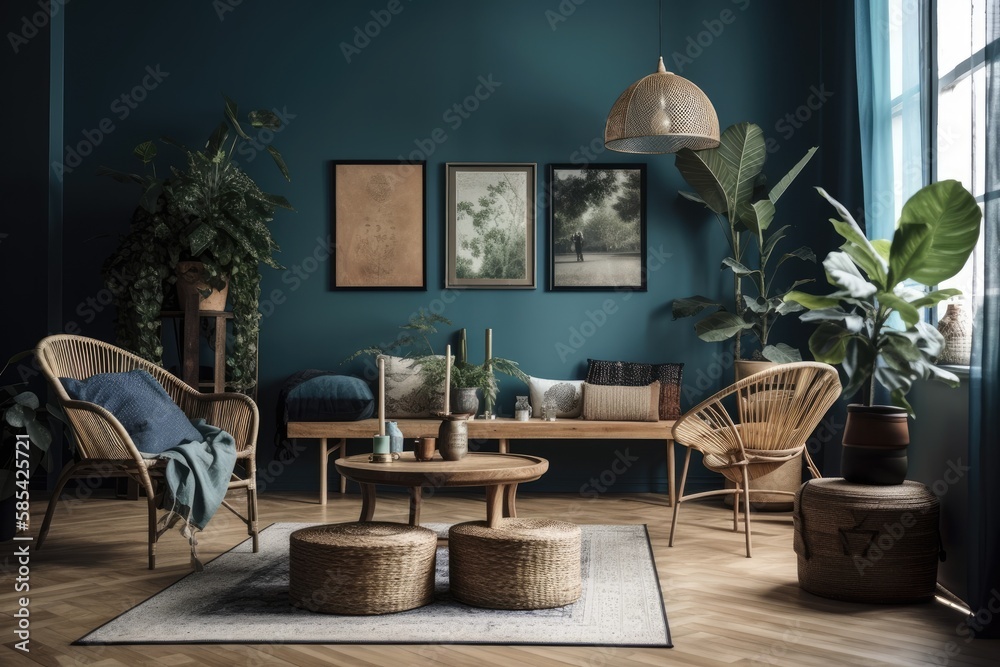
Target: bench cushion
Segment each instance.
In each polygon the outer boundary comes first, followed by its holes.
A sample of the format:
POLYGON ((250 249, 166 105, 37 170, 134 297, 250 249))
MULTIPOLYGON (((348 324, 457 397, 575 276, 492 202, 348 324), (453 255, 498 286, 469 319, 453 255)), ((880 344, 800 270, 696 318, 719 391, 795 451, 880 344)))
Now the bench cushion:
POLYGON ((302 382, 289 391, 285 400, 285 406, 288 421, 351 421, 370 418, 375 413, 375 399, 369 386, 360 378, 342 375, 322 375, 302 382))
MULTIPOLYGON (((443 373, 439 383, 428 393, 422 365, 416 359, 384 355, 385 363, 385 410, 387 418, 424 418, 443 409, 444 385, 443 373)), ((443 355, 438 355, 443 362, 443 355)))
POLYGON ((680 417, 680 392, 682 379, 683 363, 644 363, 588 359, 588 371, 586 381, 590 385, 646 386, 657 380, 660 384, 659 411, 659 419, 676 419, 680 417))
POLYGON ((576 418, 581 415, 583 406, 583 381, 575 380, 549 380, 530 376, 528 384, 533 417, 541 417, 543 406, 546 400, 551 398, 556 403, 556 418, 576 418))
POLYGON ((647 386, 632 387, 626 386, 584 385, 583 418, 587 420, 631 421, 658 421, 660 388, 657 381, 647 386))

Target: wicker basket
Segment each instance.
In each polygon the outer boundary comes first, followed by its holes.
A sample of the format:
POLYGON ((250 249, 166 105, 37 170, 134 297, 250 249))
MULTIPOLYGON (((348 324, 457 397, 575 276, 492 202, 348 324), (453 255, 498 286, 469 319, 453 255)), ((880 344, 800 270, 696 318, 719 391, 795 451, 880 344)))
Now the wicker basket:
POLYGON ((923 484, 910 481, 897 485, 884 486, 853 484, 840 479, 817 479, 805 483, 796 496, 793 521, 795 526, 794 549, 798 556, 799 586, 810 593, 834 599, 878 603, 904 603, 930 600, 934 596, 940 545, 938 529, 939 501, 923 484))
POLYGON ((293 532, 290 537, 289 554, 289 596, 293 605, 312 611, 348 615, 373 615, 402 611, 426 605, 433 601, 437 535, 431 530, 399 523, 355 522, 309 527, 293 532))
POLYGON ((460 601, 473 606, 495 609, 541 609, 563 606, 576 601, 581 596, 581 530, 576 524, 547 520, 504 518, 498 528, 490 529, 484 521, 462 523, 452 526, 449 532, 450 585, 453 596, 460 601))

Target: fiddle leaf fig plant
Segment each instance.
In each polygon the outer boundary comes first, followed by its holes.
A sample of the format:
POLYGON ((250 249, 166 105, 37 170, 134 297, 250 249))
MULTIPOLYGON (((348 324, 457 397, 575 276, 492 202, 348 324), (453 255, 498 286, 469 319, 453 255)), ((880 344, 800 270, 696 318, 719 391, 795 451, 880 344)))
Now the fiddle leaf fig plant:
POLYGON ((725 235, 731 254, 723 260, 721 268, 733 273, 735 301, 731 309, 718 300, 699 295, 673 300, 672 313, 675 319, 709 313, 694 325, 698 337, 708 342, 719 342, 735 338, 735 357, 742 358, 741 337, 750 333, 756 340, 756 356, 780 363, 802 360, 799 351, 784 343, 770 344, 768 340, 777 317, 802 309, 799 305, 783 300, 787 293, 812 279, 795 280, 789 287, 781 287, 775 282, 778 271, 788 260, 816 262, 814 253, 805 246, 783 253, 777 247, 787 236, 789 225, 770 229, 776 214, 776 203, 813 156, 817 148, 811 148, 786 175, 768 190, 762 172, 766 156, 764 134, 757 125, 745 122, 731 126, 724 131, 718 148, 695 151, 685 149, 677 153, 676 165, 685 181, 694 188, 694 192, 679 192, 683 197, 702 204, 715 214, 725 235), (753 287, 749 293, 744 293, 745 281, 753 287))
MULTIPOLYGON (((159 319, 167 286, 176 282, 178 262, 191 260, 203 262, 205 282, 213 290, 229 283, 229 299, 233 313, 235 342, 232 354, 227 356, 227 385, 234 389, 248 389, 256 383, 257 339, 259 324, 260 264, 282 269, 272 256, 279 249, 268 228, 277 207, 294 210, 284 197, 263 192, 232 158, 235 151, 250 138, 238 119, 238 105, 226 96, 223 118, 201 150, 192 150, 166 137, 162 140, 181 149, 185 156, 185 168, 172 167, 169 176, 161 180, 155 172, 156 145, 151 141, 142 142, 133 152, 149 172, 135 175, 104 168, 100 172, 121 182, 138 184, 142 192, 128 232, 101 270, 118 308, 116 331, 119 344, 158 364, 162 361, 159 319)), ((275 130, 280 126, 280 119, 271 111, 257 110, 246 115, 250 127, 275 130)), ((269 145, 266 149, 284 178, 290 180, 288 170, 279 152, 269 145)))
POLYGON ((892 240, 869 240, 845 207, 819 187, 818 192, 832 204, 841 218, 831 220, 836 232, 846 240, 842 247, 830 253, 823 263, 832 293, 820 296, 793 290, 784 300, 806 308, 800 320, 819 323, 808 344, 816 360, 842 366, 848 379, 842 395, 849 397, 864 389, 864 404, 870 406, 874 399, 876 382, 889 390, 893 404, 906 409, 912 417, 913 409, 905 397, 916 379, 934 379, 956 387, 959 378, 934 364, 944 345, 944 339, 934 327, 922 320, 922 310, 961 293, 958 289, 936 289, 932 288, 960 272, 979 239, 982 213, 973 196, 956 180, 947 180, 923 187, 905 203, 892 240), (901 328, 890 323, 894 314, 902 324, 901 328))

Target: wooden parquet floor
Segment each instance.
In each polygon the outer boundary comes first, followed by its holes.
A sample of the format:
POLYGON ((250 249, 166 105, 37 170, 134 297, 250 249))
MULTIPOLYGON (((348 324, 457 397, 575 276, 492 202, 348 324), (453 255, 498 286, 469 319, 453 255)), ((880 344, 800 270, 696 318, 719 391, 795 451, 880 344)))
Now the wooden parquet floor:
MULTIPOLYGON (((731 513, 717 501, 683 505, 675 548, 667 548, 670 509, 661 495, 631 495, 584 499, 578 496, 525 494, 517 499, 520 516, 543 516, 596 524, 648 523, 675 649, 575 647, 439 645, 180 645, 73 647, 71 642, 189 573, 187 543, 175 531, 162 537, 158 547, 158 570, 146 570, 144 503, 94 498, 58 512, 44 550, 31 554, 30 593, 14 593, 14 572, 8 559, 14 544, 4 543, 1 555, 7 559, 0 589, 0 665, 126 667, 145 665, 292 666, 337 665, 369 667, 427 665, 493 667, 513 665, 577 667, 685 665, 961 665, 988 667, 1000 664, 1000 642, 970 641, 955 633, 961 616, 942 603, 878 607, 817 598, 798 589, 789 513, 755 514, 753 559, 744 558, 742 534, 731 532, 731 513), (30 596, 31 643, 28 655, 14 649, 14 614, 20 596, 30 596)), ((318 505, 313 494, 263 494, 259 505, 263 524, 280 521, 325 522, 356 520, 360 505, 359 494, 333 495, 325 508, 318 505)), ((425 497, 421 518, 428 522, 479 520, 485 516, 483 496, 474 494, 425 497)), ((246 537, 239 522, 222 509, 200 540, 199 552, 206 560, 228 550, 246 537)), ((376 519, 406 521, 406 501, 401 494, 380 497, 376 519)), ((32 507, 32 534, 39 529, 45 505, 39 499, 32 507)))

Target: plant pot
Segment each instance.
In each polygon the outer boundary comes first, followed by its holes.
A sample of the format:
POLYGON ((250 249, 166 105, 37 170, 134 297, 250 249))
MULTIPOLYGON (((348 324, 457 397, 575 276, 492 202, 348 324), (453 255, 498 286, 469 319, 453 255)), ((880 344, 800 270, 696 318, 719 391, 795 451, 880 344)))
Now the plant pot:
POLYGON ((866 406, 852 403, 848 408, 843 439, 841 474, 847 481, 860 484, 887 485, 901 484, 905 479, 907 471, 907 448, 909 441, 907 412, 903 409, 893 406, 866 406))
POLYGON ((458 414, 469 414, 474 415, 478 413, 480 401, 479 394, 481 390, 477 387, 465 387, 451 389, 451 412, 458 414))
MULTIPOLYGON (((795 492, 802 486, 802 457, 800 456, 786 462, 771 472, 760 477, 750 480, 751 500, 751 506, 754 511, 792 511, 795 498, 789 495, 782 494, 752 493, 756 490, 766 490, 795 492)), ((725 495, 724 500, 725 506, 732 507, 734 500, 733 495, 725 495)), ((734 489, 736 485, 731 480, 725 479, 725 487, 734 489)))
POLYGON ((736 382, 751 375, 768 369, 776 364, 770 361, 736 360, 734 368, 734 376, 736 382))
POLYGON ((176 269, 178 278, 177 283, 178 298, 182 309, 189 298, 194 298, 192 291, 197 296, 200 311, 225 311, 228 294, 228 281, 222 289, 217 290, 212 288, 207 282, 205 275, 203 262, 194 261, 178 262, 176 269), (211 294, 206 297, 201 295, 207 290, 211 290, 211 294))

